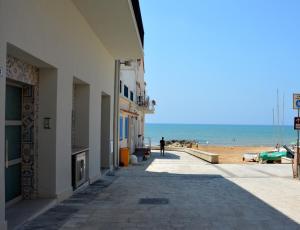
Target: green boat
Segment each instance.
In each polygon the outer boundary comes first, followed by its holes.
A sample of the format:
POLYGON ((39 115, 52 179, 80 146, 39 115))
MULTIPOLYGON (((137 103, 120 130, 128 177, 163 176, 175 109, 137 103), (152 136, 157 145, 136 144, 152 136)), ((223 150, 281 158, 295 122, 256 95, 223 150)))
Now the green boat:
POLYGON ((260 162, 269 161, 277 161, 281 160, 281 157, 287 157, 287 152, 283 151, 265 151, 267 152, 262 152, 259 154, 259 158, 260 162))

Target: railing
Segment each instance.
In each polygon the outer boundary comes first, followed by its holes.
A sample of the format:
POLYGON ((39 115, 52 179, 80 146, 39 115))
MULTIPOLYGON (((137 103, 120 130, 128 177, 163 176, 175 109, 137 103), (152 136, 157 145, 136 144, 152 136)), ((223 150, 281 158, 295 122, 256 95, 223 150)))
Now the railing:
POLYGON ((137 99, 137 104, 142 107, 149 112, 152 113, 155 111, 155 107, 156 103, 155 100, 150 100, 149 96, 143 97, 145 96, 138 96, 137 99))
POLYGON ((143 142, 144 147, 151 149, 151 138, 149 137, 145 137, 144 140, 144 144, 143 142))
POLYGON ((149 137, 145 137, 143 138, 140 134, 139 136, 139 140, 137 146, 136 144, 136 148, 150 148, 151 150, 151 138, 149 137))

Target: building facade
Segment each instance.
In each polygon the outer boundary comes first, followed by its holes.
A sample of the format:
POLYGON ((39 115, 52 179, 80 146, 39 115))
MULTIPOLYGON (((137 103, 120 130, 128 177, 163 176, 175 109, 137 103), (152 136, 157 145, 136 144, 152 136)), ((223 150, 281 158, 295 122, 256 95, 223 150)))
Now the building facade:
POLYGON ((0 0, 0 194, 0 229, 6 229, 10 217, 5 214, 7 209, 25 200, 37 200, 41 198, 47 198, 59 201, 68 197, 81 185, 91 183, 101 177, 103 170, 118 165, 119 117, 119 93, 120 59, 143 59, 143 32, 138 0, 87 1, 83 0, 53 0, 49 1, 29 0, 0 0))
POLYGON ((150 99, 147 94, 146 87, 146 83, 144 79, 144 59, 137 59, 135 60, 128 60, 121 62, 120 73, 120 123, 120 131, 119 135, 120 145, 119 144, 120 149, 128 148, 129 154, 134 154, 136 147, 142 147, 145 143, 144 129, 145 119, 146 114, 154 113, 155 109, 155 101, 150 99))

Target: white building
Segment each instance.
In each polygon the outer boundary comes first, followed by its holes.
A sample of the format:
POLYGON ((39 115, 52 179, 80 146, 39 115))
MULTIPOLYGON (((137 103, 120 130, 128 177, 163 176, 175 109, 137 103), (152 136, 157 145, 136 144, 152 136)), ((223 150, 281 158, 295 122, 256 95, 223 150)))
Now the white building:
MULTIPOLYGON (((76 188, 85 183, 92 183, 101 176, 101 169, 118 165, 119 149, 118 145, 119 109, 119 81, 120 59, 143 59, 143 30, 138 0, 10 0, 0 0, 0 170, 0 229, 6 229, 7 223, 11 228, 13 220, 5 212, 21 203, 23 199, 36 201, 42 198, 46 198, 53 203, 64 199, 71 195, 76 188)), ((25 210, 22 215, 26 216, 31 214, 25 210)))
POLYGON ((144 63, 143 59, 138 59, 136 60, 129 60, 121 62, 120 81, 120 127, 119 129, 120 149, 128 148, 130 154, 134 153, 137 147, 142 147, 144 140, 144 132, 145 114, 154 113, 154 109, 155 101, 151 101, 147 95, 146 88, 146 83, 144 80, 144 63))

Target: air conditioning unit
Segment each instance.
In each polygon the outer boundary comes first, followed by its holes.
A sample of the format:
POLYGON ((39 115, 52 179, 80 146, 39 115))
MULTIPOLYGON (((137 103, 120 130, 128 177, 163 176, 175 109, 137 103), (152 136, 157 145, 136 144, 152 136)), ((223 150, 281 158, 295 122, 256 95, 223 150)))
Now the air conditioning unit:
POLYGON ((83 152, 72 156, 72 185, 74 189, 78 188, 79 187, 87 181, 86 164, 86 152, 83 152))

